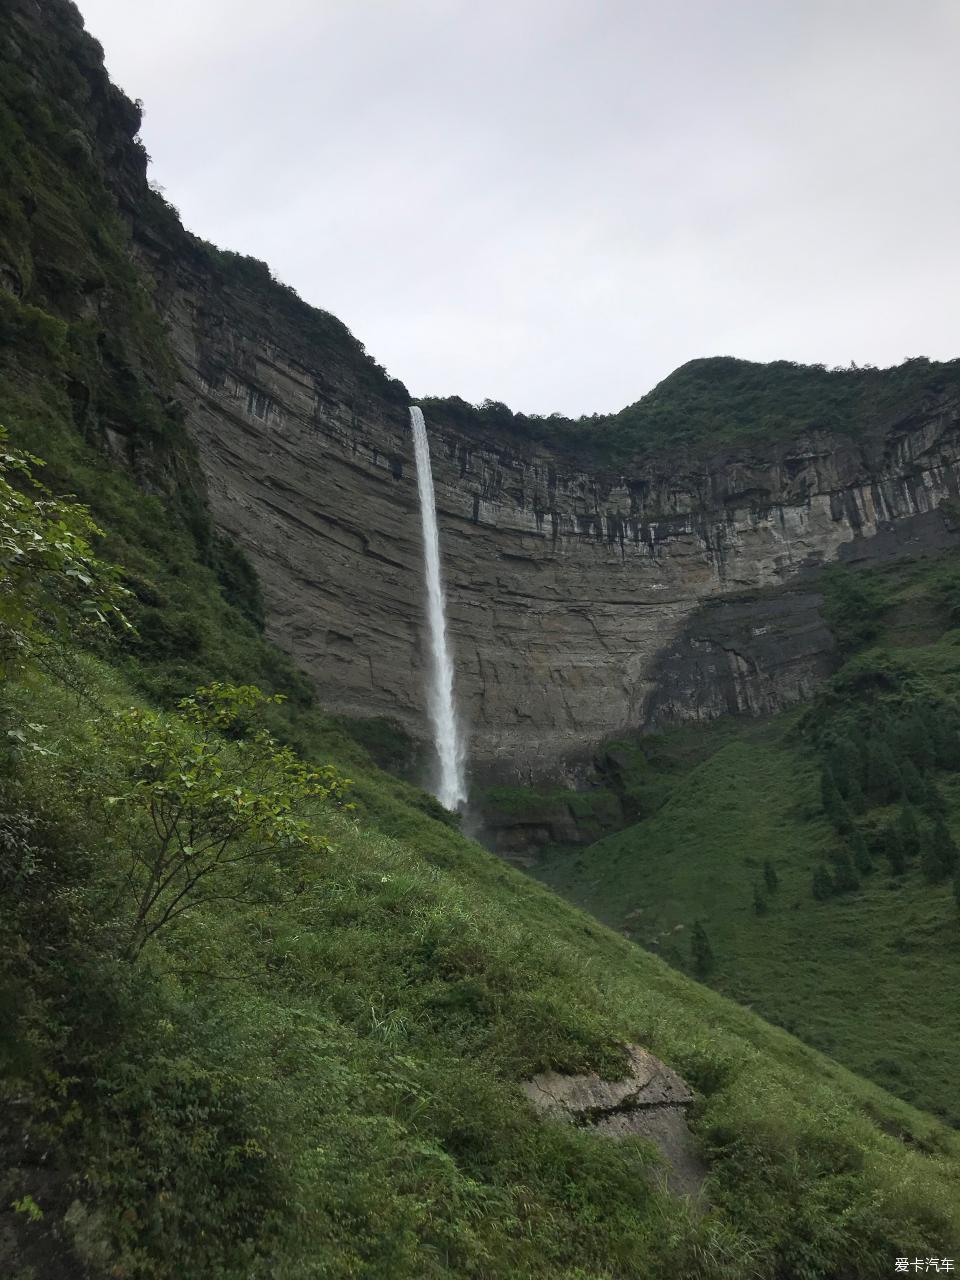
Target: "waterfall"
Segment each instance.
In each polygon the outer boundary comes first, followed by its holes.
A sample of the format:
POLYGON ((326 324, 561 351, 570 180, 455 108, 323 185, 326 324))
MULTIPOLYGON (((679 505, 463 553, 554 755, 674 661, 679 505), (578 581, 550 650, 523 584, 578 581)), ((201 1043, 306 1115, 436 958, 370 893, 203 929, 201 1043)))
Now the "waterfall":
POLYGON ((445 601, 441 575, 439 539, 429 445, 423 413, 419 407, 411 406, 409 410, 414 442, 420 504, 431 656, 431 667, 428 705, 439 764, 439 778, 435 794, 446 808, 456 811, 467 798, 464 773, 465 751, 457 719, 454 698, 454 670, 447 639, 445 601))

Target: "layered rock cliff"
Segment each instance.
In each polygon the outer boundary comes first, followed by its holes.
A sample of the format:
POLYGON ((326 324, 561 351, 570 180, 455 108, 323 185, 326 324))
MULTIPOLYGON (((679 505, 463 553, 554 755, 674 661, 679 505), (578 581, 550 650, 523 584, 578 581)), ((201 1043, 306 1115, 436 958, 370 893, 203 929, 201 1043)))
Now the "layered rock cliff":
MULTIPOLYGON (((555 769, 615 732, 665 720, 774 709, 807 696, 829 666, 829 637, 818 616, 816 592, 775 591, 832 559, 924 549, 952 538, 951 521, 930 515, 960 486, 960 405, 951 397, 861 444, 820 435, 759 454, 718 456, 681 469, 664 459, 618 476, 575 469, 548 453, 484 444, 432 422, 432 453, 461 711, 468 726, 472 758, 482 767, 497 762, 522 776, 555 769)), ((272 634, 312 675, 324 703, 350 714, 394 717, 417 736, 424 732, 425 647, 417 492, 405 405, 383 395, 358 396, 349 373, 302 350, 284 325, 194 278, 180 280, 166 309, 181 362, 189 425, 199 443, 214 517, 251 555, 263 581, 272 634)))
MULTIPOLYGON (((950 543, 955 531, 941 504, 960 493, 960 393, 948 385, 858 435, 814 431, 792 441, 737 448, 644 452, 614 471, 541 441, 480 436, 440 410, 428 416, 460 705, 478 773, 530 777, 568 767, 613 733, 671 720, 775 709, 807 696, 832 663, 812 571, 831 560, 907 553, 950 543)), ((130 231, 129 254, 168 332, 176 360, 176 401, 196 446, 215 524, 247 550, 261 578, 270 635, 307 670, 325 707, 351 715, 391 717, 417 737, 425 736, 425 636, 418 505, 405 389, 376 366, 338 321, 301 303, 257 265, 217 253, 189 236, 145 182, 145 155, 132 137, 139 115, 110 85, 89 44, 77 45, 75 10, 61 0, 40 6, 17 0, 12 5, 17 56, 51 48, 68 62, 86 49, 66 107, 130 231)), ((11 259, 0 271, 26 297, 22 272, 11 259)), ((37 82, 57 69, 52 55, 30 69, 37 82)))

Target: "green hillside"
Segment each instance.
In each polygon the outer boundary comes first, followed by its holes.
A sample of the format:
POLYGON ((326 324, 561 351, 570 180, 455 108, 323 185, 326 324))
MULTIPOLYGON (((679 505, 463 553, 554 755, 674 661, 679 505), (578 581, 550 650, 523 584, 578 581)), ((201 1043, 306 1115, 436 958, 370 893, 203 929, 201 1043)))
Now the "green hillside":
POLYGON ((546 883, 677 966, 694 971, 691 935, 700 920, 714 956, 708 982, 894 1092, 960 1125, 960 925, 953 867, 930 867, 924 851, 935 843, 938 819, 960 837, 960 778, 955 743, 960 690, 959 563, 950 556, 856 574, 838 569, 828 574, 831 621, 849 659, 811 708, 765 721, 729 720, 623 746, 619 754, 636 797, 653 797, 653 815, 581 851, 557 851, 534 870, 546 883), (823 769, 836 768, 833 741, 857 745, 853 763, 859 797, 837 817, 824 811, 823 769), (888 791, 871 794, 869 751, 887 744, 896 775, 888 791), (912 852, 896 837, 905 802, 916 822, 920 843, 912 852), (850 887, 815 898, 812 885, 819 870, 822 884, 851 876, 850 887), (947 738, 939 761, 928 752, 944 725, 947 738))
POLYGON ((721 447, 753 447, 767 453, 771 446, 818 429, 857 438, 910 415, 944 395, 955 398, 960 391, 960 361, 940 363, 917 357, 883 370, 875 367, 830 369, 787 361, 758 363, 727 356, 692 360, 669 375, 641 399, 617 413, 569 419, 557 414, 543 416, 515 413, 504 404, 490 400, 475 408, 457 397, 425 399, 420 402, 434 421, 448 422, 485 440, 534 440, 594 466, 617 467, 648 455, 680 450, 699 455, 721 447))
POLYGON ((38 573, 23 575, 18 554, 4 545, 5 585, 0 909, 0 1082, 5 1118, 0 1134, 0 1263, 17 1280, 57 1276, 198 1277, 603 1277, 884 1276, 894 1255, 944 1255, 960 1232, 960 1143, 955 1134, 591 920, 459 835, 431 800, 381 773, 315 709, 257 703, 253 691, 207 688, 172 712, 153 712, 126 682, 147 658, 112 659, 105 626, 83 622, 83 601, 107 572, 71 541, 71 506, 31 508, 28 490, 2 494, 6 529, 32 529, 38 573), (657 1154, 639 1138, 613 1143, 584 1129, 535 1119, 518 1082, 542 1068, 620 1072, 623 1042, 641 1042, 682 1073, 697 1092, 691 1125, 710 1169, 703 1217, 650 1181, 657 1154), (190 911, 160 914, 222 833, 229 814, 227 849, 244 855, 187 896, 190 911), (147 889, 165 873, 176 829, 182 857, 149 909, 147 889), (304 765, 279 744, 297 743, 304 765), (262 737, 261 713, 277 736, 262 737))

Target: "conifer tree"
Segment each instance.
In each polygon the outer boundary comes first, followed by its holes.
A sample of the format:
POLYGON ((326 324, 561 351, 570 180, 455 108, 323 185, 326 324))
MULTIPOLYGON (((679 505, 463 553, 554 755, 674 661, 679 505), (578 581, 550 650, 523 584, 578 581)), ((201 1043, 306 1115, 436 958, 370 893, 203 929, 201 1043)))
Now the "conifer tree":
POLYGON ((831 851, 830 859, 835 869, 833 879, 834 887, 836 892, 843 892, 857 890, 860 885, 850 854, 844 846, 831 851))
POLYGON ((821 800, 824 813, 833 822, 837 813, 843 806, 843 801, 832 772, 829 768, 824 768, 821 775, 821 800))
POLYGON ((924 781, 925 785, 925 792, 923 806, 931 815, 943 815, 946 811, 946 805, 942 795, 932 776, 928 776, 924 781))
POLYGON ((824 769, 821 778, 821 796, 824 812, 836 830, 843 834, 853 829, 853 819, 851 813, 841 796, 832 774, 828 769, 824 769))
POLYGON ((768 911, 768 903, 759 885, 755 884, 753 890, 753 904, 754 910, 757 915, 765 915, 768 911))
POLYGON ((852 857, 856 870, 864 874, 870 873, 873 869, 873 863, 869 851, 862 835, 858 830, 854 830, 847 839, 847 846, 852 857))
POLYGON ((903 758, 899 765, 902 782, 902 794, 906 801, 912 804, 922 804, 926 798, 928 790, 928 785, 924 780, 913 762, 910 758, 903 758))
POLYGON ((849 804, 856 793, 862 794, 865 777, 865 763, 862 751, 858 743, 846 735, 842 735, 832 743, 827 760, 828 766, 833 773, 844 798, 849 804))
POLYGON ((901 807, 900 813, 895 825, 896 831, 904 858, 914 858, 919 851, 921 842, 920 831, 914 810, 908 802, 901 807))
POLYGON ((960 769, 960 728, 951 713, 951 719, 943 725, 940 738, 937 745, 938 764, 945 769, 953 771, 960 769))
POLYGON ((843 798, 847 797, 852 780, 849 757, 847 752, 840 741, 836 741, 830 747, 826 756, 826 769, 831 776, 840 794, 843 798))
POLYGON ((812 880, 812 894, 815 900, 824 901, 828 899, 834 894, 835 890, 833 879, 825 865, 820 864, 815 871, 812 880))
POLYGON ((770 859, 765 859, 763 866, 764 881, 766 888, 769 893, 773 893, 777 890, 779 883, 779 879, 775 867, 770 859))
POLYGON ((915 708, 902 723, 902 744, 904 753, 918 770, 925 771, 936 763, 936 751, 929 725, 919 709, 915 708))
POLYGON ((921 858, 921 866, 925 876, 931 883, 939 883, 947 879, 955 870, 958 860, 958 851, 955 841, 942 819, 938 818, 935 822, 925 841, 921 858))
POLYGON ((899 769, 887 743, 881 738, 871 743, 868 752, 867 781, 867 794, 881 804, 890 803, 901 795, 903 787, 899 769))
POLYGON ((927 748, 930 758, 930 767, 935 765, 941 768, 953 770, 960 767, 960 738, 956 713, 948 705, 941 704, 925 709, 925 714, 921 723, 925 733, 927 748))
POLYGON ((694 924, 691 936, 691 951, 694 970, 698 977, 704 978, 713 970, 715 961, 712 948, 702 923, 698 919, 694 924))
POLYGON ((891 827, 889 831, 890 839, 884 844, 884 852, 890 863, 892 875, 898 876, 903 875, 906 869, 906 862, 901 842, 891 827))
POLYGON ((846 802, 850 811, 855 814, 862 814, 866 808, 866 802, 864 794, 859 782, 856 777, 851 776, 848 789, 846 796, 846 802))

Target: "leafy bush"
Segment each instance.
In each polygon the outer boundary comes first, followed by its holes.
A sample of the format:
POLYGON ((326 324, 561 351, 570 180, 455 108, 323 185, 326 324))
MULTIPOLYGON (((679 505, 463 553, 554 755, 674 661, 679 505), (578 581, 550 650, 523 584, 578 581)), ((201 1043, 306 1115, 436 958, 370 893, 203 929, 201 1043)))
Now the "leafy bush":
POLYGON ((316 864, 329 847, 315 832, 312 820, 324 809, 343 803, 348 782, 331 766, 311 769, 263 728, 241 737, 243 724, 260 704, 282 701, 278 694, 269 699, 253 686, 237 687, 215 683, 180 701, 178 717, 134 707, 101 720, 97 725, 98 763, 96 774, 82 783, 90 804, 103 805, 126 825, 130 809, 144 816, 140 838, 128 839, 123 856, 123 896, 132 908, 126 954, 135 959, 156 934, 185 913, 210 902, 250 903, 263 897, 268 881, 265 863, 298 866, 302 877, 317 874, 316 864))
POLYGON ((0 427, 0 664, 9 663, 13 656, 36 657, 36 652, 59 636, 77 634, 83 628, 112 625, 131 630, 122 608, 129 593, 119 583, 117 570, 95 557, 91 543, 102 534, 83 505, 55 498, 36 481, 34 471, 43 464, 35 457, 7 446, 7 433, 0 427), (10 482, 14 478, 20 483, 18 489, 10 482))

